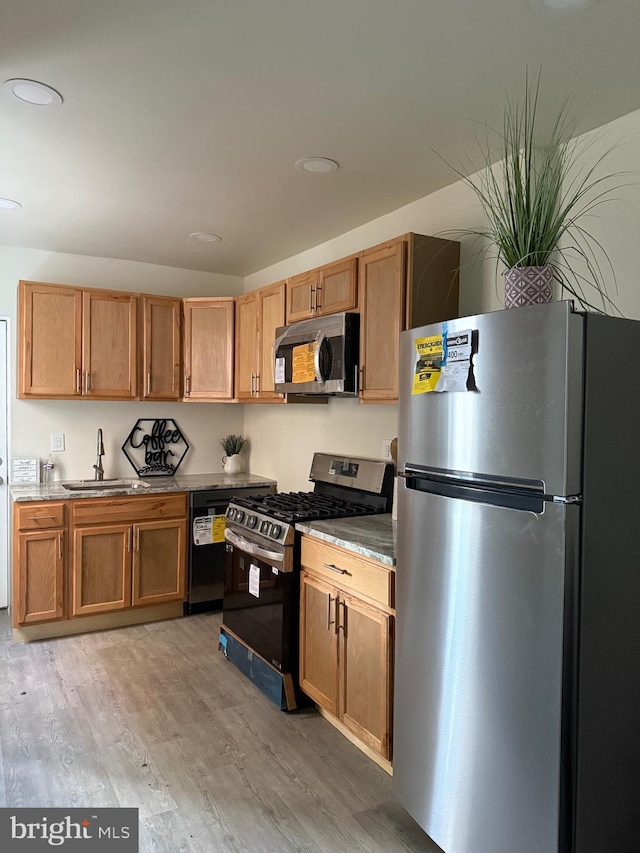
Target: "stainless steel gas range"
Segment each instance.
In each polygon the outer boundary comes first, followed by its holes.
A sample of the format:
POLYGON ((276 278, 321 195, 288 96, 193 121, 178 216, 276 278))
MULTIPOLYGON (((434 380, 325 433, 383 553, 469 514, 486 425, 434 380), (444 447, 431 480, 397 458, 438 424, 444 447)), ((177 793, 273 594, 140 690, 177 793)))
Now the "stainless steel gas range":
POLYGON ((226 570, 220 650, 273 701, 283 709, 292 710, 303 700, 298 685, 299 573, 299 550, 300 534, 294 529, 297 522, 350 517, 391 511, 393 488, 393 465, 376 460, 321 453, 315 453, 308 479, 315 484, 313 492, 299 492, 233 499, 226 512, 226 570))

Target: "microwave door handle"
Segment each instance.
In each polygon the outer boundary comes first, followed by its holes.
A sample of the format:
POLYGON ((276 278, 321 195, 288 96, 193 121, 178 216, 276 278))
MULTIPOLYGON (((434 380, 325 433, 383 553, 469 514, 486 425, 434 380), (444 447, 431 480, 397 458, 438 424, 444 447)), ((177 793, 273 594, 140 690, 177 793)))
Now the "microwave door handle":
POLYGON ((282 554, 265 549, 259 546, 227 528, 225 531, 225 539, 233 545, 256 557, 280 563, 284 560, 282 554))

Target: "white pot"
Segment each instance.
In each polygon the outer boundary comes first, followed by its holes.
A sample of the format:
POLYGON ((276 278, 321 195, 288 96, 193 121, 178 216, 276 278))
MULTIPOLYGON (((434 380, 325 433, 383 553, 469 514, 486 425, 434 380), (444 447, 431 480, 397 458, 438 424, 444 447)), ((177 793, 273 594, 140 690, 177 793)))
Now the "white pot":
POLYGON ((241 473, 243 468, 241 459, 239 454, 234 454, 228 457, 224 456, 222 459, 224 473, 231 475, 241 473))

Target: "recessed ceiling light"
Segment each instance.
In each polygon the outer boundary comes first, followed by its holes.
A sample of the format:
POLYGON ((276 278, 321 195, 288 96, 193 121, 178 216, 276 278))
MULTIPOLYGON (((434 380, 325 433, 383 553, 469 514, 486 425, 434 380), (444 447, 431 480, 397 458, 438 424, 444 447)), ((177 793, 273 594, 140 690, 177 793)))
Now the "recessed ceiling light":
POLYGON ((0 198, 0 209, 7 209, 11 210, 15 209, 19 209, 23 206, 19 202, 6 198, 0 198))
POLYGON ((596 2, 596 0, 530 0, 530 4, 534 10, 544 13, 568 14, 580 11, 586 8, 596 2))
POLYGON ((3 89, 21 101, 34 105, 41 106, 58 106, 62 104, 63 100, 62 96, 54 89, 40 82, 19 78, 6 80, 3 85, 3 89))
POLYGON ((197 240, 201 242, 206 242, 210 243, 222 241, 220 236, 213 234, 201 232, 194 232, 189 235, 191 239, 197 240))
POLYGON ((319 174, 323 174, 333 172, 339 168, 338 163, 328 158, 316 157, 308 157, 296 161, 295 168, 302 171, 319 174))

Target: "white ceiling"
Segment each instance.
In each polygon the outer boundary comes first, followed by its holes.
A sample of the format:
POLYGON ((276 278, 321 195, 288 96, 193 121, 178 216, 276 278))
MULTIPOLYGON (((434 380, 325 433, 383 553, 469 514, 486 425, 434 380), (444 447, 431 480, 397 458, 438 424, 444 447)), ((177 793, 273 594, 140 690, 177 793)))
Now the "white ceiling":
POLYGON ((62 93, 65 103, 57 109, 32 107, 5 95, 0 98, 0 195, 21 201, 21 211, 0 211, 0 244, 127 259, 243 276, 333 237, 452 182, 456 176, 431 150, 435 149, 458 166, 474 150, 471 117, 499 122, 505 91, 521 90, 526 64, 536 71, 542 62, 545 103, 554 111, 565 93, 574 91, 585 130, 640 107, 640 0, 600 0, 580 13, 562 17, 539 14, 526 0, 58 0, 0 0, 0 81, 20 76, 48 83, 62 93), (293 170, 294 161, 306 156, 327 156, 341 164, 338 172, 320 177, 293 170), (222 235, 221 244, 199 245, 187 236, 197 230, 222 235))

